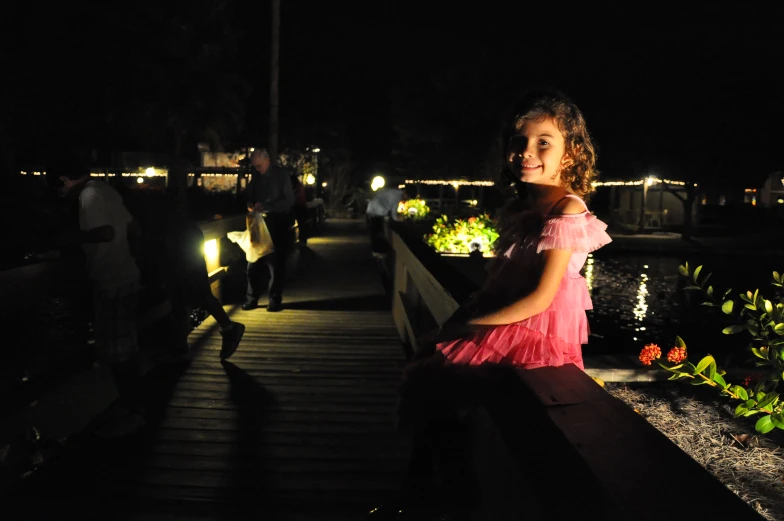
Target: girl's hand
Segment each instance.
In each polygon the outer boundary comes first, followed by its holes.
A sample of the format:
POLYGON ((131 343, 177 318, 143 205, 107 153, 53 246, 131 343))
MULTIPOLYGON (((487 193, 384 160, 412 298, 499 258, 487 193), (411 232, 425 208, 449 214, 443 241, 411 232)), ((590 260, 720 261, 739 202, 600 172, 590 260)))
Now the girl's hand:
POLYGON ((445 324, 435 339, 435 343, 440 343, 467 337, 474 335, 485 327, 480 324, 476 324, 471 321, 466 322, 452 323, 445 324))

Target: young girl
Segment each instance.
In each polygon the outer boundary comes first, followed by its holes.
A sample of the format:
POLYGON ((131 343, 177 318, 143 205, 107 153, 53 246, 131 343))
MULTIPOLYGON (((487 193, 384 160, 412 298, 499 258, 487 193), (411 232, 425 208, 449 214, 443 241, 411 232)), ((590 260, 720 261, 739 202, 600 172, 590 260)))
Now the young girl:
POLYGON ((442 329, 436 340, 435 352, 448 363, 476 365, 484 363, 506 363, 530 369, 572 363, 583 369, 581 345, 588 342, 588 325, 585 311, 593 308, 586 284, 580 273, 588 254, 611 241, 605 230, 607 226, 590 213, 583 199, 591 190, 591 182, 595 175, 595 152, 582 113, 569 99, 559 93, 537 92, 524 97, 514 121, 514 132, 509 141, 506 158, 508 169, 525 185, 526 197, 508 207, 500 223, 501 235, 496 244, 496 257, 490 266, 485 284, 442 329))
MULTIPOLYGON (((591 190, 591 182, 595 175, 595 151, 581 111, 565 96, 556 92, 530 92, 519 104, 506 154, 507 167, 522 184, 526 195, 505 208, 499 224, 500 236, 485 284, 443 326, 428 350, 423 348, 407 368, 400 391, 399 420, 406 425, 413 418, 414 440, 409 472, 401 496, 410 502, 416 490, 423 490, 434 468, 442 467, 441 476, 470 475, 463 458, 445 455, 461 427, 456 412, 466 407, 475 398, 476 388, 470 384, 478 366, 485 364, 508 364, 529 369, 573 363, 583 369, 581 345, 588 342, 587 310, 592 306, 586 283, 580 273, 588 254, 611 241, 605 230, 607 226, 590 213, 583 199, 591 190), (446 469, 443 462, 452 463, 463 459, 463 467, 446 469)), ((460 478, 456 483, 465 485, 469 480, 460 478)), ((472 496, 467 490, 463 497, 472 496)))

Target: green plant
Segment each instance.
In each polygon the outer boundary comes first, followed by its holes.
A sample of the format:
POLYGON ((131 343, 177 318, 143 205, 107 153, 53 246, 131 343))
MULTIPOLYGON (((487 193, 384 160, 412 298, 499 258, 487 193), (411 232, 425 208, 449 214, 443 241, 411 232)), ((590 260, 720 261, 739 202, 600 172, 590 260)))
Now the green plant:
MULTIPOLYGON (((748 417, 761 414, 755 425, 757 432, 766 433, 776 428, 784 429, 784 404, 780 400, 778 388, 784 377, 784 299, 780 290, 783 286, 782 276, 774 270, 771 284, 774 294, 773 300, 765 299, 758 290, 738 294, 738 299, 727 298, 733 291, 729 288, 719 299, 712 286, 708 284, 711 274, 702 276, 702 265, 691 271, 687 262, 678 271, 691 282, 685 290, 702 292, 704 299, 701 305, 720 309, 732 322, 721 330, 724 334, 731 335, 747 332, 750 338, 748 349, 760 372, 746 378, 742 386, 725 381, 726 371, 719 369, 714 358, 710 355, 705 356, 695 365, 687 359, 686 344, 680 337, 676 337, 677 344, 674 349, 682 349, 683 356, 668 357, 669 364, 656 362, 663 368, 674 373, 669 380, 688 379, 692 385, 708 385, 719 389, 722 394, 740 402, 735 409, 735 417, 748 417)), ((639 359, 647 365, 662 355, 657 345, 651 344, 644 347, 639 359)))
POLYGON ((466 219, 456 219, 452 221, 445 215, 438 218, 433 227, 433 232, 426 237, 426 242, 438 252, 447 253, 461 253, 465 254, 478 250, 485 256, 492 256, 492 245, 499 235, 493 222, 487 213, 466 219))
POLYGON ((397 211, 404 218, 416 221, 424 219, 429 215, 430 209, 424 200, 420 199, 409 199, 399 203, 397 211))

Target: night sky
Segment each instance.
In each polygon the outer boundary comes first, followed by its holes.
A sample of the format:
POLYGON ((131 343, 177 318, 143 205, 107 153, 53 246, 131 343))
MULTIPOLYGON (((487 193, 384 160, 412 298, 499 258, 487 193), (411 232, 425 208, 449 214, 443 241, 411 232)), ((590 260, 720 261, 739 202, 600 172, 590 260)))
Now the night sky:
MULTIPOLYGON (((346 151, 362 165, 385 161, 395 167, 416 156, 422 165, 438 165, 442 154, 451 169, 470 173, 488 152, 508 109, 526 87, 548 85, 564 89, 583 110, 599 147, 599 167, 606 178, 657 174, 677 178, 714 176, 729 181, 781 169, 780 148, 784 110, 784 37, 782 8, 757 8, 748 3, 727 7, 683 3, 670 6, 623 3, 570 6, 566 3, 530 3, 482 2, 456 8, 454 3, 392 2, 343 3, 284 0, 281 21, 281 145, 303 148, 308 145, 346 151)), ((12 116, 6 119, 20 149, 30 149, 29 141, 52 142, 42 134, 62 134, 63 128, 109 148, 159 147, 168 137, 139 139, 131 129, 162 125, 155 117, 175 105, 197 104, 204 94, 184 95, 196 82, 208 89, 240 82, 228 92, 242 92, 241 131, 225 133, 224 142, 264 141, 267 131, 269 68, 269 2, 227 2, 231 8, 217 19, 206 18, 201 9, 217 2, 171 2, 162 12, 158 3, 142 1, 129 5, 80 10, 72 6, 42 9, 34 1, 15 27, 26 37, 6 48, 11 69, 18 68, 22 78, 37 80, 11 86, 12 116), (176 26, 181 18, 200 27, 200 34, 210 33, 221 57, 208 65, 162 57, 156 48, 180 41, 170 34, 165 45, 157 35, 176 26), (91 117, 79 118, 79 113, 100 113, 101 133, 91 117), (138 117, 149 112, 146 124, 138 117)), ((198 118, 184 118, 193 126, 203 122, 198 118)), ((225 104, 211 110, 225 115, 225 104)))

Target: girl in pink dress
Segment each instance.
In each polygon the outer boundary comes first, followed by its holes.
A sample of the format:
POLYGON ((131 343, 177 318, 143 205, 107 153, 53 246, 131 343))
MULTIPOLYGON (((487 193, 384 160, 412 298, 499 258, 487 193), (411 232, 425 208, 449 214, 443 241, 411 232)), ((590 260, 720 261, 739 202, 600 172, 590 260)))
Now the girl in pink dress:
POLYGON ((399 426, 413 426, 414 441, 409 470, 400 492, 400 500, 389 510, 399 514, 401 506, 427 505, 440 502, 438 489, 450 491, 454 502, 474 498, 470 466, 471 457, 455 455, 468 443, 459 440, 465 430, 459 415, 474 403, 480 386, 472 385, 493 365, 506 364, 529 369, 573 363, 583 369, 581 345, 588 342, 587 310, 593 308, 586 284, 580 273, 589 253, 610 242, 605 224, 590 213, 584 201, 596 173, 594 147, 579 109, 567 97, 555 92, 534 92, 524 97, 515 116, 506 156, 508 169, 522 184, 526 195, 507 207, 499 223, 500 237, 495 244, 496 256, 488 267, 489 274, 483 287, 448 320, 433 340, 420 350, 405 370, 398 404, 399 426), (454 483, 437 485, 435 475, 454 483))
POLYGON ((586 313, 592 306, 586 283, 580 273, 589 253, 610 242, 605 224, 590 213, 583 199, 589 192, 596 173, 594 147, 579 109, 563 95, 548 93, 529 97, 514 120, 514 133, 509 141, 506 158, 508 168, 524 185, 527 196, 506 209, 501 224, 501 236, 495 246, 496 256, 489 268, 488 278, 483 286, 443 328, 436 339, 435 350, 447 363, 477 365, 484 363, 506 363, 529 369, 572 363, 583 369, 581 345, 587 343, 589 330, 586 313))

